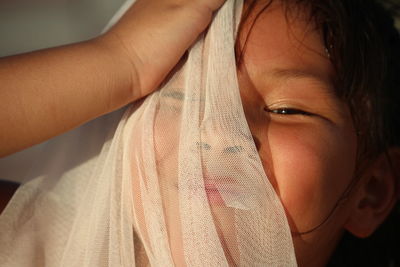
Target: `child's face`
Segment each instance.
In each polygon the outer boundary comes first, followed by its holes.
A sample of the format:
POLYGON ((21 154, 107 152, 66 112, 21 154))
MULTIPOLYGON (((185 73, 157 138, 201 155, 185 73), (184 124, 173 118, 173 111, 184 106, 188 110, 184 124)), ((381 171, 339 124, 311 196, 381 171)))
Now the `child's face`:
MULTIPOLYGON (((304 235, 293 234, 294 243, 299 265, 312 266, 323 265, 328 258, 343 230, 352 207, 351 201, 342 202, 331 216, 330 213, 353 178, 356 155, 356 136, 348 107, 335 96, 332 81, 334 72, 320 37, 314 28, 299 16, 287 18, 280 4, 272 4, 258 19, 249 35, 242 65, 238 72, 243 104, 249 125, 257 144, 266 173, 282 200, 293 232, 305 232, 317 226, 330 216, 329 220, 321 227, 312 233, 304 235), (296 113, 292 115, 276 114, 285 112, 296 113), (299 113, 295 110, 303 110, 306 114, 299 113)), ((241 37, 242 42, 247 31, 246 26, 241 37)), ((247 25, 253 20, 249 19, 247 25)))

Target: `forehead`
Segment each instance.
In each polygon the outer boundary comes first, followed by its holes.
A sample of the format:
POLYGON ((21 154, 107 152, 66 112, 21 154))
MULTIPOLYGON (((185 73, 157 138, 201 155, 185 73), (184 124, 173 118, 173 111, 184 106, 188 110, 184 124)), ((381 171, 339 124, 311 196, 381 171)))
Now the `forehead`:
POLYGON ((244 47, 243 52, 242 62, 250 76, 261 76, 266 77, 271 74, 277 73, 276 70, 288 70, 294 73, 304 74, 308 74, 328 83, 332 83, 334 73, 332 65, 325 51, 321 36, 313 23, 311 23, 304 11, 292 9, 288 13, 282 4, 278 1, 273 1, 269 7, 264 10, 262 10, 266 3, 258 3, 251 12, 249 17, 243 23, 243 28, 239 36, 239 41, 240 47, 244 47))

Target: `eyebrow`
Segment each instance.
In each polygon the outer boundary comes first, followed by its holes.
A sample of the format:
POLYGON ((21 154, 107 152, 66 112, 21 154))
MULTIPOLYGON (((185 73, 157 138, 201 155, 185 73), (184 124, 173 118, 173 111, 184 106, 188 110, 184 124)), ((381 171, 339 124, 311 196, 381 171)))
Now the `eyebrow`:
POLYGON ((314 73, 298 69, 288 69, 276 68, 271 71, 273 76, 283 79, 312 79, 322 83, 329 84, 329 82, 325 79, 319 75, 315 74, 314 73))
POLYGON ((335 94, 332 85, 327 79, 319 75, 312 72, 302 70, 298 69, 293 69, 275 68, 270 72, 271 74, 270 75, 279 79, 304 79, 311 80, 320 84, 324 85, 323 88, 330 94, 336 95, 335 94))
POLYGON ((170 90, 166 91, 162 91, 162 97, 167 97, 179 100, 183 100, 185 96, 183 92, 180 92, 176 90, 170 90))

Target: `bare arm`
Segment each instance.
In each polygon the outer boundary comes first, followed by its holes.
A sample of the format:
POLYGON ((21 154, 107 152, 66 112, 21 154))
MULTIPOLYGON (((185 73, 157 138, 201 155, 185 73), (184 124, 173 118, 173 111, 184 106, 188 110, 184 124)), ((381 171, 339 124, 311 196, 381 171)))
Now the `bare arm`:
POLYGON ((98 116, 112 111, 133 100, 129 89, 131 84, 138 83, 128 76, 131 72, 128 65, 121 64, 108 53, 106 49, 91 42, 78 44, 46 50, 0 59, 0 99, 2 108, 0 114, 0 155, 6 155, 29 146, 43 141, 75 127, 98 116))
POLYGON ((103 36, 86 42, 19 55, 0 59, 0 157, 7 155, 38 143, 69 130, 99 116, 117 109, 153 91, 161 82, 197 37, 207 26, 211 20, 212 14, 225 0, 138 0, 117 25, 103 36))

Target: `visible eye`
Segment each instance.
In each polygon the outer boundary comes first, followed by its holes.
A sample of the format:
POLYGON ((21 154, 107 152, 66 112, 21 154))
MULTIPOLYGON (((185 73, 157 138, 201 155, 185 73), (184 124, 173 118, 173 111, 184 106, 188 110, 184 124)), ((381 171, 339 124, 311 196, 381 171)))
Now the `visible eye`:
POLYGON ((197 149, 210 150, 211 148, 212 147, 208 144, 203 142, 196 142, 196 145, 197 149))
POLYGON ((312 116, 315 114, 311 113, 299 109, 291 108, 279 108, 271 109, 267 107, 266 107, 263 109, 267 112, 279 115, 297 115, 312 116))

